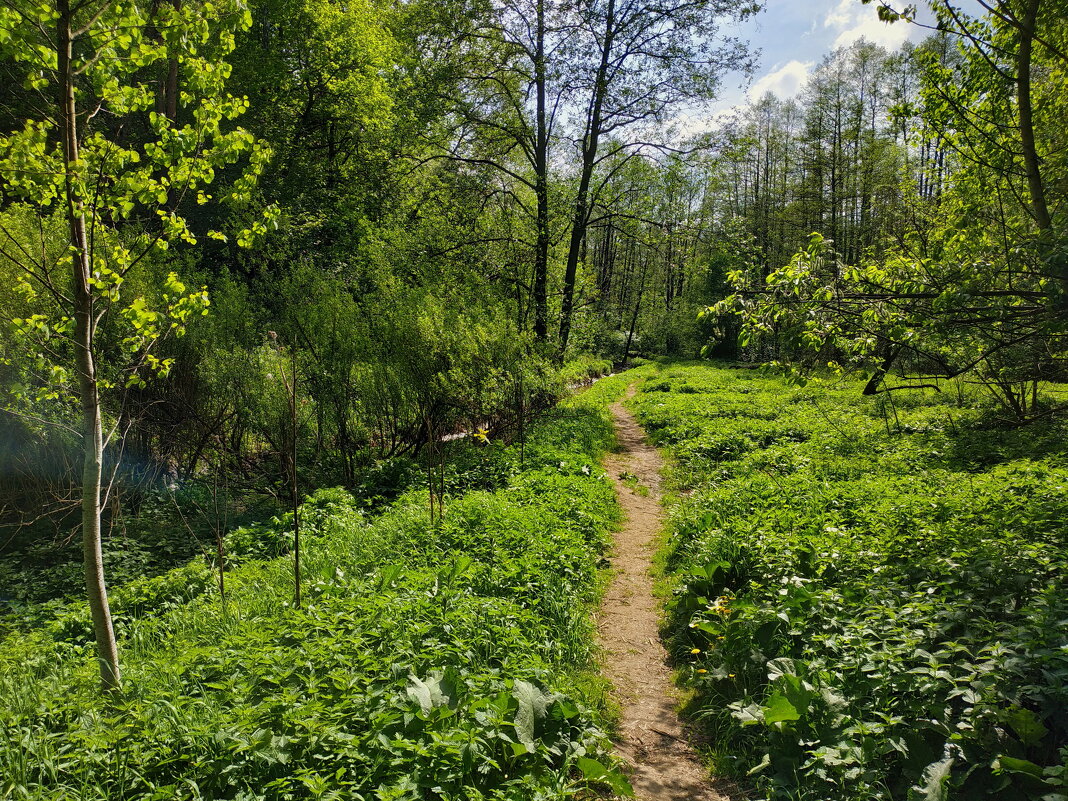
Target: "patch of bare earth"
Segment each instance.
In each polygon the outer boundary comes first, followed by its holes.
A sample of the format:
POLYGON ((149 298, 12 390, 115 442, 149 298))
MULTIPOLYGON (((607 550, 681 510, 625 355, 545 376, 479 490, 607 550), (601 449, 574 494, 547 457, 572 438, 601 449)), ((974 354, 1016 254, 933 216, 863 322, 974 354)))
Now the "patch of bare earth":
POLYGON ((657 535, 664 524, 659 492, 662 461, 656 449, 646 442, 644 433, 633 416, 619 403, 611 407, 621 450, 605 459, 605 466, 615 483, 619 501, 625 513, 625 524, 616 536, 612 566, 615 571, 598 616, 599 641, 604 653, 605 675, 611 680, 622 714, 617 752, 631 765, 630 777, 639 801, 728 801, 730 796, 710 783, 707 770, 698 760, 677 715, 675 689, 667 654, 658 636, 658 605, 654 597, 651 570, 657 535))

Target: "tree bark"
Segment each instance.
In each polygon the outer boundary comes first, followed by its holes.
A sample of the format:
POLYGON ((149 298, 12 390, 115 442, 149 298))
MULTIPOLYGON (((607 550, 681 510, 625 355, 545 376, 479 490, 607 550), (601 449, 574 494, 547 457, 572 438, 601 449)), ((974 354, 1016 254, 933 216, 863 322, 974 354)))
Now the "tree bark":
POLYGON ((615 0, 609 0, 606 11, 605 30, 597 73, 592 91, 589 116, 583 143, 581 172, 572 221, 572 228, 565 271, 561 315, 559 354, 562 359, 566 349, 571 329, 577 268, 589 215, 588 202, 589 189, 597 155, 602 124, 602 112, 607 86, 607 73, 612 51, 615 32, 615 0))
POLYGON ((1048 209, 1035 138, 1033 119, 1033 104, 1031 94, 1031 72, 1033 41, 1038 12, 1039 0, 1028 0, 1020 29, 1020 42, 1017 57, 1017 96, 1021 138, 1021 147, 1031 200, 1032 212, 1036 223, 1041 232, 1047 232, 1052 226, 1052 220, 1048 209))
POLYGON ((545 13, 545 0, 537 0, 536 11, 536 39, 534 67, 536 88, 536 125, 534 154, 537 234, 533 287, 533 297, 535 317, 534 324, 535 339, 543 343, 548 337, 547 276, 550 241, 548 195, 548 137, 546 111, 545 13))
POLYGON ((1048 208, 1040 158, 1037 149, 1033 118, 1032 71, 1033 45, 1038 17, 1040 0, 1027 0, 1019 27, 1020 37, 1017 59, 1017 98, 1022 152, 1031 203, 1031 212, 1039 232, 1038 254, 1048 260, 1059 296, 1053 300, 1061 316, 1068 314, 1068 260, 1053 250, 1051 239, 1053 221, 1048 208))
POLYGON ((98 383, 93 342, 96 326, 93 290, 90 282, 92 257, 87 236, 84 201, 80 194, 75 175, 79 151, 73 66, 72 15, 69 0, 57 0, 57 68, 59 79, 60 122, 65 164, 65 200, 70 243, 73 251, 72 266, 77 377, 82 419, 83 453, 82 490, 82 533, 85 579, 95 638, 102 688, 108 692, 117 692, 121 685, 117 646, 109 607, 103 567, 101 537, 101 504, 103 451, 104 447, 98 383))
POLYGON ((629 327, 628 334, 625 344, 623 354, 623 362, 627 363, 630 356, 630 349, 632 344, 642 300, 647 270, 650 257, 646 257, 641 268, 635 304, 629 327))
POLYGON ((289 474, 291 485, 292 505, 294 529, 294 607, 300 609, 302 605, 300 514, 300 501, 297 470, 297 458, 298 454, 297 373, 298 369, 296 343, 291 348, 292 382, 286 382, 289 398, 290 425, 289 448, 289 474))

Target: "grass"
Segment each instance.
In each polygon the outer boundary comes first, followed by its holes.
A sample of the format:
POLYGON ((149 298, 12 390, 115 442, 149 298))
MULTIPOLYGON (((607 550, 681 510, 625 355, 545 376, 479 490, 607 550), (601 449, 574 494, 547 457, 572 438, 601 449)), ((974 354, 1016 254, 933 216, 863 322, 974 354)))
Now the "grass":
POLYGON ((0 661, 0 798, 67 799, 559 799, 586 792, 591 785, 626 790, 607 755, 605 686, 591 670, 592 626, 589 613, 601 582, 597 564, 618 515, 612 489, 595 460, 612 442, 610 421, 598 410, 597 394, 553 413, 532 431, 521 463, 518 449, 493 446, 482 458, 499 487, 452 495, 440 523, 427 520, 425 493, 410 490, 373 521, 340 489, 321 492, 305 503, 304 608, 293 609, 290 556, 261 557, 287 549, 288 519, 244 527, 230 538, 231 552, 244 560, 227 574, 227 604, 220 603, 209 570, 200 562, 123 589, 117 604, 125 683, 122 697, 109 701, 98 694, 84 614, 78 606, 64 608, 38 628, 6 637, 0 661))
POLYGON ((712 737, 710 757, 719 771, 750 779, 756 794, 768 799, 1064 799, 1068 733, 1068 450, 1064 422, 1054 418, 1026 427, 1006 427, 972 395, 904 393, 863 399, 858 382, 833 377, 798 388, 757 371, 723 369, 706 365, 648 365, 635 372, 644 381, 631 404, 650 436, 673 456, 672 483, 683 494, 674 500, 662 559, 669 596, 665 635, 690 697, 689 713, 712 737))

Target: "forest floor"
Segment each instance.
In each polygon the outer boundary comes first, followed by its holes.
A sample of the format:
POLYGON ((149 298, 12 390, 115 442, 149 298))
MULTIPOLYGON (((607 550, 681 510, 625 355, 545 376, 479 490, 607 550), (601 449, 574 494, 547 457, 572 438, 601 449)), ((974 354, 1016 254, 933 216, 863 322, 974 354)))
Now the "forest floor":
POLYGON ((687 741, 688 735, 676 714, 677 698, 668 656, 658 636, 659 606, 653 592, 652 565, 658 537, 664 523, 660 499, 661 456, 646 438, 634 416, 619 403, 611 405, 619 448, 605 459, 605 467, 615 484, 625 521, 615 538, 612 566, 616 574, 607 590, 598 619, 599 639, 604 655, 605 675, 612 682, 621 711, 617 750, 632 768, 630 777, 638 801, 726 801, 730 797, 709 782, 708 773, 687 741))

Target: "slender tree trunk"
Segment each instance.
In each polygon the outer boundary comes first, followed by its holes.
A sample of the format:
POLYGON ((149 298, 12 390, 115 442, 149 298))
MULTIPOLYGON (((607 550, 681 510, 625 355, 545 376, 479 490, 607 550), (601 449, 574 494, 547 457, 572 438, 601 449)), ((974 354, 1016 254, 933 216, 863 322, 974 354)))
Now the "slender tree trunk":
MULTIPOLYGON (((167 74, 163 81, 160 92, 157 98, 157 111, 162 114, 176 127, 178 118, 179 74, 179 61, 173 57, 167 60, 167 74)), ((176 209, 180 193, 176 187, 172 186, 167 189, 167 208, 176 209)), ((162 43, 163 39, 158 30, 151 29, 152 36, 157 42, 162 43)), ((152 5, 151 17, 154 18, 158 10, 159 0, 155 0, 152 5)), ((170 0, 172 6, 177 10, 181 8, 181 0, 170 0)))
POLYGON ((290 449, 290 470, 294 531, 294 605, 299 610, 302 604, 301 587, 301 573, 300 500, 298 485, 297 462, 298 419, 297 412, 297 354, 296 347, 294 343, 291 347, 292 371, 292 382, 290 394, 290 422, 291 426, 290 449))
POLYGON ((548 334, 547 276, 550 241, 548 195, 548 136, 546 110, 546 68, 544 47, 545 43, 545 0, 537 0, 536 45, 534 70, 536 87, 535 178, 537 242, 536 247, 533 286, 533 299, 535 316, 534 329, 536 339, 540 342, 546 341, 548 334))
POLYGON ((608 311, 608 301, 611 285, 613 234, 613 226, 610 218, 603 227, 597 264, 598 272, 597 288, 599 299, 599 305, 606 320, 608 311))
POLYGON ((168 74, 166 88, 166 96, 165 113, 167 117, 173 124, 177 124, 178 108, 178 99, 179 65, 177 59, 171 58, 168 63, 168 74))
MULTIPOLYGON (((166 67, 167 71, 166 76, 162 78, 159 91, 156 98, 156 111, 165 116, 173 123, 177 123, 179 70, 179 64, 176 58, 169 58, 166 67)), ((163 39, 157 21, 160 5, 165 0, 153 0, 150 7, 150 17, 151 23, 148 29, 148 34, 152 41, 158 44, 163 44, 163 39)), ((176 10, 181 8, 181 0, 167 0, 176 10)))
POLYGON ((602 112, 607 86, 607 72, 612 51, 615 32, 615 0, 608 0, 605 24, 605 34, 590 105, 590 114, 583 143, 581 172, 572 221, 572 227, 564 278, 559 345, 559 353, 562 358, 567 346, 571 329, 577 268, 589 215, 588 194, 597 155, 602 124, 602 112))
POLYGON ((214 475, 212 496, 214 516, 213 527, 216 543, 216 554, 219 573, 218 578, 218 586, 220 597, 220 604, 224 614, 227 612, 226 599, 225 568, 226 564, 225 554, 224 534, 227 528, 228 516, 223 510, 227 508, 228 498, 220 504, 220 497, 221 491, 219 481, 223 468, 222 457, 213 468, 214 475))
POLYGON ((634 272, 634 262, 635 246, 633 238, 628 238, 623 256, 623 273, 618 292, 618 319, 615 327, 621 330, 625 319, 627 298, 634 272))
POLYGON ((60 121, 65 163, 65 200, 70 242, 73 252, 72 267, 76 353, 76 368, 82 417, 83 455, 82 486, 82 532, 85 579, 95 638, 102 687, 107 693, 119 690, 121 681, 117 648, 108 601, 103 566, 101 539, 102 533, 101 510, 103 452, 104 446, 98 384, 94 354, 95 314, 91 275, 91 256, 86 228, 84 200, 80 195, 74 172, 79 155, 77 118, 72 61, 72 16, 69 0, 57 0, 57 70, 59 78, 60 121))
POLYGON ((1040 161, 1037 151, 1033 122, 1033 107, 1031 93, 1031 69, 1033 38, 1039 4, 1038 0, 1028 0, 1020 34, 1020 42, 1017 59, 1017 88, 1022 150, 1031 200, 1032 210, 1036 223, 1040 230, 1045 231, 1052 227, 1052 223, 1046 201, 1044 187, 1040 169, 1040 161))
POLYGON ((652 257, 647 257, 644 261, 640 272, 640 276, 635 304, 631 319, 623 354, 623 362, 626 363, 629 359, 630 351, 639 315, 649 260, 652 257))
MULTIPOLYGON (((1040 0, 1027 0, 1020 24, 1020 39, 1017 57, 1017 97, 1022 151, 1031 202, 1031 212, 1040 233, 1039 253, 1049 258, 1052 254, 1049 239, 1053 224, 1047 203, 1043 178, 1041 171, 1041 160, 1037 150, 1033 117, 1032 82, 1031 76, 1033 43, 1038 16, 1040 0)), ((1061 314, 1068 312, 1068 263, 1062 255, 1057 255, 1051 267, 1060 291, 1059 305, 1061 314)))

